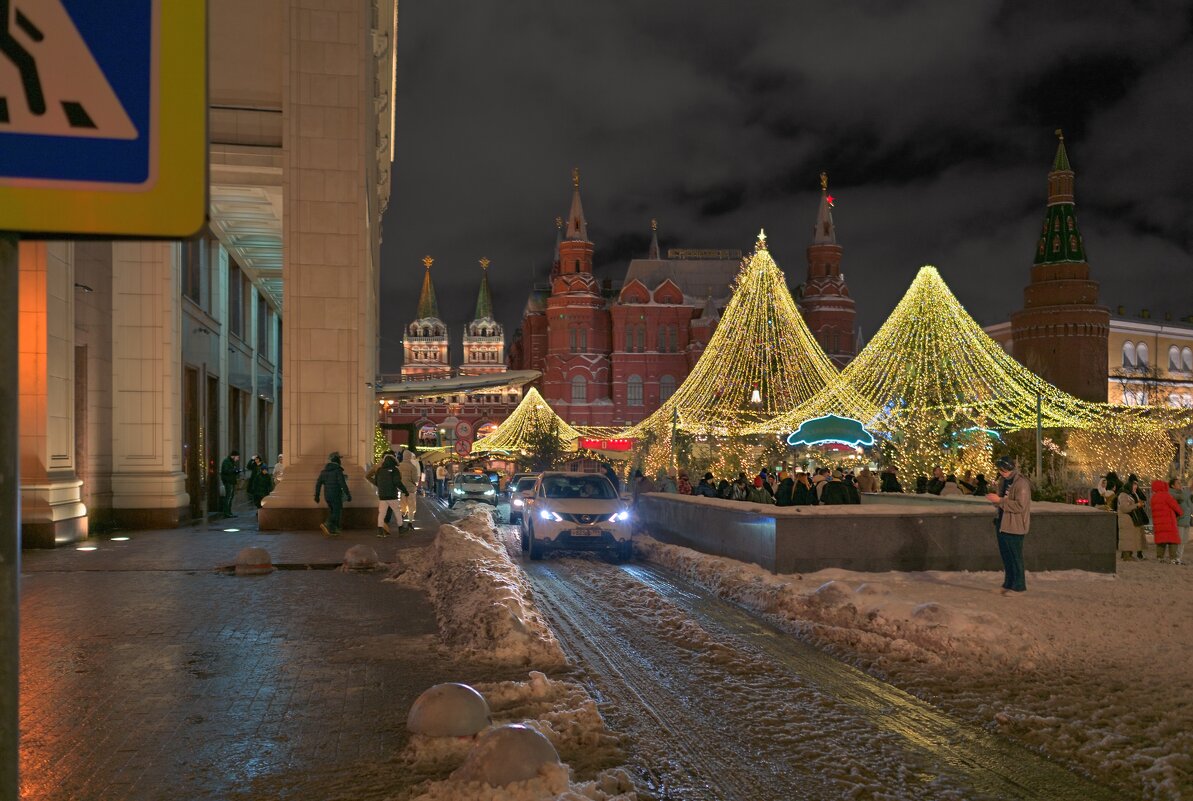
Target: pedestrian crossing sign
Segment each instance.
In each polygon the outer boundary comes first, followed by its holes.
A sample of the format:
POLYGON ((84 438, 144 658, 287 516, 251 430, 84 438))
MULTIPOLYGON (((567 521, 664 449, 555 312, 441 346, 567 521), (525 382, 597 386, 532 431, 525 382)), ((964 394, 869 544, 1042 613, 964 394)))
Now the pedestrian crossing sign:
POLYGON ((0 0, 0 229, 35 235, 125 236, 186 238, 203 226, 207 201, 206 0, 0 0))

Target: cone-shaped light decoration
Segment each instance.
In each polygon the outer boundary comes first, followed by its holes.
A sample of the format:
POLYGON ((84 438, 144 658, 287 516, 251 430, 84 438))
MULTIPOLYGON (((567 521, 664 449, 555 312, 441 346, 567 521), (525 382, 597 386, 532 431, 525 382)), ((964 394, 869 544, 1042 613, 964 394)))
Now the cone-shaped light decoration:
POLYGON ((580 435, 578 431, 558 417, 554 411, 536 389, 531 387, 513 412, 489 435, 474 442, 472 446, 472 453, 499 451, 514 453, 527 447, 529 434, 536 429, 540 430, 549 426, 552 419, 558 421, 560 438, 566 443, 574 442, 580 435))

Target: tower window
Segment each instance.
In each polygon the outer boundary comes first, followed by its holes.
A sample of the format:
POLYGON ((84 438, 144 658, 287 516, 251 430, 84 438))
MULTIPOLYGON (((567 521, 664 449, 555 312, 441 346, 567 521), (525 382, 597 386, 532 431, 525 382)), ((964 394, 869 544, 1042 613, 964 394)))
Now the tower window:
POLYGON ((1187 347, 1182 350, 1182 368, 1184 372, 1193 372, 1193 350, 1187 347))
POLYGON ((580 351, 583 353, 587 353, 588 349, 587 336, 587 329, 582 328, 579 332, 580 342, 580 351))
POLYGON ((679 352, 678 329, 678 325, 673 324, 668 327, 669 348, 670 352, 679 352))
POLYGON ((577 259, 574 262, 574 272, 578 273, 579 272, 581 271, 580 266, 580 261, 581 260, 577 259))
POLYGON ((627 381, 627 404, 631 406, 643 406, 643 384, 641 376, 637 375, 630 375, 627 381))
POLYGON ((665 327, 666 326, 659 324, 657 334, 658 338, 657 349, 661 352, 667 352, 666 332, 665 327))
POLYGON ((645 352, 645 326, 638 326, 636 329, 636 348, 638 352, 645 352))
POLYGON ((623 348, 626 352, 633 352, 633 331, 632 327, 627 325, 625 329, 623 348))
POLYGON ((577 333, 575 328, 571 328, 569 331, 569 351, 574 353, 577 349, 577 333))

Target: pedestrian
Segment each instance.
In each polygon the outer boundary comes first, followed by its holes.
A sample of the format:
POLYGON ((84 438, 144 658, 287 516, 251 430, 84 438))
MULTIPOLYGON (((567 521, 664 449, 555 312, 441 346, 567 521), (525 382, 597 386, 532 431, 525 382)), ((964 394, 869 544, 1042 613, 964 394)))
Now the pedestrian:
POLYGON ((927 493, 936 495, 940 495, 946 483, 946 477, 941 466, 935 466, 932 471, 932 475, 931 479, 927 481, 926 488, 927 493))
POLYGON ((263 498, 269 495, 273 487, 273 482, 267 467, 256 453, 254 454, 247 468, 246 490, 255 508, 260 509, 263 498))
POLYGON ((961 496, 963 493, 954 474, 947 475, 943 486, 938 494, 943 497, 954 496, 961 496))
POLYGON ((697 496, 718 498, 717 488, 712 484, 716 477, 710 472, 706 472, 693 490, 693 494, 697 496))
POLYGON ((400 497, 400 514, 402 519, 398 531, 413 531, 416 512, 416 494, 421 475, 421 468, 413 452, 405 449, 401 463, 398 467, 400 480, 403 487, 399 489, 400 497))
POLYGON ((927 475, 921 474, 916 477, 915 492, 920 495, 928 493, 929 479, 927 475))
POLYGON ((679 478, 677 484, 677 489, 679 494, 689 495, 693 495, 693 488, 690 482, 688 474, 684 471, 679 472, 679 478))
POLYGON ((675 494, 678 490, 676 484, 673 478, 665 468, 659 468, 656 474, 655 480, 656 492, 675 494))
POLYGON ((377 537, 388 537, 390 533, 387 523, 392 513, 401 521, 400 499, 404 492, 404 487, 399 474, 399 466, 395 452, 388 448, 384 453, 382 459, 365 476, 377 487, 378 503, 377 537))
POLYGON ((1163 561, 1167 559, 1173 563, 1179 563, 1181 539, 1178 529, 1178 520, 1183 514, 1182 508, 1170 492, 1175 480, 1168 482, 1154 480, 1151 485, 1152 493, 1149 504, 1150 506, 1157 560, 1163 561))
POLYGON ((763 487, 765 483, 761 475, 754 477, 752 485, 749 489, 745 500, 749 502, 760 504, 774 504, 773 498, 768 491, 763 487))
POLYGON ((821 486, 819 498, 821 504, 830 505, 845 505, 851 503, 849 488, 843 480, 843 476, 840 470, 834 470, 821 486))
POLYGON ((641 469, 636 469, 633 474, 632 503, 635 507, 638 505, 640 495, 647 493, 652 493, 657 491, 654 481, 644 474, 641 469))
POLYGON ((984 497, 989 491, 989 485, 984 474, 980 473, 976 475, 974 482, 974 490, 972 494, 977 497, 984 497))
POLYGON ((1121 489, 1116 500, 1116 509, 1118 517, 1118 546, 1122 560, 1129 561, 1142 558, 1142 551, 1145 541, 1143 527, 1145 518, 1141 514, 1133 480, 1128 479, 1121 489))
POLYGON ((1173 564, 1182 565, 1185 545, 1189 540, 1190 528, 1193 521, 1193 481, 1187 484, 1175 479, 1173 495, 1182 508, 1182 514, 1178 521, 1178 531, 1180 543, 1177 547, 1177 557, 1173 564))
POLYGON ((1027 478, 1017 471, 1014 460, 1008 455, 997 459, 996 466, 1001 478, 997 493, 989 493, 985 496, 997 509, 995 524, 1000 555, 1004 565, 1004 580, 1000 594, 1005 596, 1026 591, 1025 574, 1023 556, 1023 544, 1030 527, 1031 485, 1027 478))
POLYGON ((823 503, 823 493, 824 487, 827 482, 829 477, 827 468, 817 468, 812 479, 812 486, 818 503, 823 503))
POLYGON ((880 488, 880 492, 895 492, 900 493, 903 491, 897 477, 897 469, 892 466, 888 466, 881 475, 880 488))
POLYGON ((446 466, 441 463, 435 468, 436 488, 436 496, 442 499, 446 496, 447 474, 446 466))
MULTIPOLYGON (((1140 525, 1145 526, 1150 522, 1150 518, 1148 514, 1148 498, 1142 487, 1142 481, 1133 473, 1128 476, 1127 483, 1135 488, 1134 495, 1136 502, 1136 516, 1141 521, 1140 525)), ((1137 560, 1145 560, 1145 555, 1143 549, 1146 544, 1146 537, 1141 542, 1140 549, 1136 553, 1137 560)))
POLYGON ((862 468, 857 480, 857 489, 862 493, 875 493, 879 491, 879 483, 878 479, 867 466, 862 468))
POLYGON ((227 519, 233 517, 232 508, 237 483, 241 470, 239 466, 240 456, 238 450, 232 450, 222 462, 219 470, 222 491, 221 510, 223 518, 227 519))
POLYGON ((785 471, 781 471, 779 485, 775 495, 775 501, 776 505, 785 507, 794 505, 795 485, 795 479, 785 471))
POLYGON ((963 474, 958 480, 957 483, 963 494, 974 495, 976 487, 972 470, 966 469, 963 474))
POLYGON ((315 487, 315 502, 319 504, 321 491, 329 509, 329 514, 325 522, 320 524, 320 528, 325 536, 338 536, 340 532, 343 502, 352 500, 348 487, 339 452, 334 451, 329 454, 327 463, 318 476, 315 487))
POLYGON ((279 453, 272 472, 272 476, 274 483, 282 479, 284 470, 283 458, 283 454, 279 453))
POLYGON ((732 499, 733 491, 733 485, 726 479, 721 479, 718 484, 716 490, 716 497, 723 499, 732 499))

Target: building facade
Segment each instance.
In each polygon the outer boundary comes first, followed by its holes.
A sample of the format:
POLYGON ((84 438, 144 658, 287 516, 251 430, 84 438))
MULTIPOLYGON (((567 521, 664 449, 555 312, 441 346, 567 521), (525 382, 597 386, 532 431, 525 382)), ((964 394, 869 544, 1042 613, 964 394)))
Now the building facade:
POLYGON ((259 514, 260 526, 314 528, 322 515, 309 491, 330 450, 341 451, 358 507, 370 506, 362 469, 371 456, 375 401, 373 393, 380 216, 388 201, 392 146, 396 5, 394 0, 209 0, 209 225, 189 241, 25 242, 20 249, 20 385, 22 541, 26 547, 70 543, 101 527, 173 527, 211 512, 218 505, 218 463, 234 448, 246 459, 257 451, 271 464, 285 452, 286 476, 259 514))
MULTIPOLYGON (((669 249, 664 257, 660 250, 656 220, 652 222, 652 240, 645 258, 632 259, 619 286, 599 282, 592 272, 594 245, 589 239, 580 194, 578 177, 574 175, 572 201, 566 225, 557 218, 557 238, 550 285, 536 285, 530 294, 509 352, 512 368, 543 371, 542 394, 562 418, 575 425, 621 426, 637 423, 657 409, 681 385, 702 354, 730 297, 732 284, 741 268, 742 252, 735 250, 669 249)), ((826 179, 822 179, 820 207, 808 255, 807 280, 799 290, 800 308, 818 341, 838 364, 844 364, 856 354, 855 309, 840 268, 842 247, 837 243, 826 179)))

